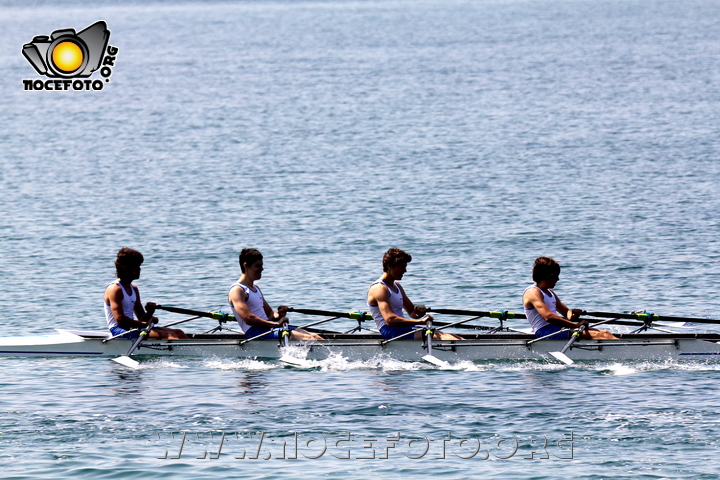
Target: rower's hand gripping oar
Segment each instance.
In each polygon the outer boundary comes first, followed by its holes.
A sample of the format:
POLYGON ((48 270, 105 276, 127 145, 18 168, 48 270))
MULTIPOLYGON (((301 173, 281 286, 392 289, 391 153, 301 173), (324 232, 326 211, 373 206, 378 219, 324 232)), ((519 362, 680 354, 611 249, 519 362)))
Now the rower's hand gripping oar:
POLYGON ((149 335, 150 331, 154 325, 152 314, 153 315, 155 308, 148 303, 146 306, 147 326, 140 331, 139 336, 125 355, 115 358, 109 359, 119 364, 135 369, 139 367, 139 362, 129 357, 137 348, 149 335))
POLYGON ((427 354, 421 358, 429 363, 430 363, 442 368, 447 368, 451 366, 445 361, 439 359, 433 355, 432 350, 432 338, 434 334, 434 330, 432 327, 433 317, 429 315, 425 315, 421 320, 425 320, 425 328, 423 333, 426 338, 426 348, 427 354))

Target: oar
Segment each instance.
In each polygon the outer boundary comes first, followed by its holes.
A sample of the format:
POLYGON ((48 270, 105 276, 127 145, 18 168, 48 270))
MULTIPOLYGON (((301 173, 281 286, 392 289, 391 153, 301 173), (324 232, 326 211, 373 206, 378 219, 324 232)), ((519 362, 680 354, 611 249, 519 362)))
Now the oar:
POLYGON ((426 325, 424 333, 426 337, 426 344, 427 354, 422 357, 422 359, 430 363, 442 368, 447 368, 451 365, 445 361, 439 359, 432 354, 432 339, 434 332, 432 328, 433 323, 432 319, 429 315, 425 315, 421 320, 425 319, 426 325))
MULTIPOLYGON (((419 320, 424 320, 426 323, 424 334, 427 336, 426 341, 426 348, 427 354, 421 359, 438 366, 445 368, 449 366, 449 364, 432 355, 432 335, 433 337, 432 321, 429 315, 426 315, 419 320)), ((380 342, 381 347, 388 344, 402 339, 416 333, 418 329, 413 329, 390 339, 384 340, 380 342)))
POLYGON ((233 321, 235 317, 231 314, 227 314, 222 312, 212 312, 192 310, 188 309, 169 306, 165 306, 157 305, 156 308, 157 309, 163 310, 174 313, 178 313, 188 315, 193 315, 198 317, 202 317, 211 318, 222 322, 233 321))
POLYGON ((366 312, 353 312, 355 311, 343 312, 328 311, 322 310, 306 309, 289 307, 288 311, 307 315, 330 316, 337 318, 346 318, 363 321, 368 320, 372 320, 372 315, 366 312))
POLYGON ((290 365, 298 367, 303 367, 308 365, 305 359, 296 358, 290 355, 288 350, 290 346, 289 340, 291 332, 288 326, 288 322, 287 320, 282 323, 280 328, 279 335, 281 340, 281 344, 284 350, 283 355, 279 359, 279 361, 290 365))
POLYGON ((650 313, 621 313, 599 312, 589 312, 583 311, 581 315, 603 318, 617 318, 637 320, 644 322, 666 321, 681 322, 715 324, 720 324, 720 320, 701 318, 667 316, 662 316, 650 313))
POLYGON ((564 354, 580 336, 587 326, 583 324, 575 331, 574 331, 569 340, 562 349, 561 351, 557 352, 550 352, 548 353, 558 360, 568 365, 570 365, 575 362, 564 354))
POLYGON ((111 359, 113 361, 122 365, 135 369, 139 366, 139 362, 129 357, 135 350, 147 337, 150 331, 154 325, 152 321, 152 312, 148 311, 148 323, 146 327, 141 330, 138 337, 126 354, 126 355, 111 359))
POLYGON ((162 325, 158 328, 165 328, 188 322, 189 321, 195 320, 203 317, 199 316, 195 316, 189 318, 177 321, 162 325))
MULTIPOLYGON (((332 316, 331 320, 339 318, 348 318, 358 321, 358 326, 344 333, 350 333, 363 330, 362 322, 366 320, 372 320, 372 315, 366 312, 342 312, 319 310, 296 308, 290 307, 289 311, 307 315, 332 316)), ((365 328, 363 329, 377 333, 377 331, 369 328, 365 328)), ((327 332, 319 331, 315 333, 337 333, 335 332, 327 332)), ((299 327, 301 328, 308 328, 307 327, 299 327)))
MULTIPOLYGON (((526 319, 526 315, 502 310, 490 311, 482 311, 451 309, 436 309, 428 308, 427 310, 436 313, 449 315, 466 316, 471 316, 475 319, 485 317, 499 319, 501 324, 497 327, 492 327, 445 323, 439 322, 434 322, 435 327, 447 327, 451 325, 455 328, 474 330, 489 330, 489 333, 494 333, 508 327, 503 327, 503 322, 508 319, 526 319)), ((507 330, 513 331, 512 328, 507 330)))
MULTIPOLYGON (((550 352, 548 353, 558 360, 568 365, 572 365, 574 361, 568 357, 565 353, 581 335, 587 326, 583 324, 575 331, 574 331, 569 340, 560 352, 550 352)), ((612 322, 614 318, 595 323, 590 327, 593 328, 599 325, 612 322)))
POLYGON ((448 309, 441 309, 427 308, 427 311, 442 314, 455 315, 496 318, 501 319, 524 319, 526 318, 525 314, 499 310, 497 311, 476 311, 470 310, 448 309))

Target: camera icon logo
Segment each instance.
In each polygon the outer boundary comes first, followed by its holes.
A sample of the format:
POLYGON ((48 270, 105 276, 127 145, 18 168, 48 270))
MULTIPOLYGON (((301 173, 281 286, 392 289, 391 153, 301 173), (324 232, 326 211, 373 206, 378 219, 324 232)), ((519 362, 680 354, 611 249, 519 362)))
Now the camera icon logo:
POLYGON ((108 44, 110 33, 104 21, 99 21, 77 33, 74 29, 61 29, 53 31, 50 36, 35 36, 31 42, 23 45, 22 53, 39 74, 53 78, 81 78, 88 77, 101 66, 104 52, 108 44))

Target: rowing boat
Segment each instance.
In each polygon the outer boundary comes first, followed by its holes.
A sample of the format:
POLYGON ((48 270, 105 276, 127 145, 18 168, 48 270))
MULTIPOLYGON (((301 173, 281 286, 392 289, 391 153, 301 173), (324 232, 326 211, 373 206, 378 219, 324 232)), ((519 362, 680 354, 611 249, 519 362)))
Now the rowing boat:
MULTIPOLYGON (((322 360, 336 354, 351 360, 366 360, 383 356, 402 361, 417 361, 427 353, 425 342, 421 340, 403 339, 387 343, 377 334, 323 334, 325 339, 309 342, 290 342, 290 347, 280 347, 277 340, 256 340, 246 343, 245 335, 232 333, 210 333, 206 334, 190 334, 188 340, 147 340, 138 346, 135 355, 147 355, 167 357, 185 356, 206 357, 237 357, 263 359, 278 359, 290 348, 311 360, 322 360)), ((582 340, 575 342, 567 353, 575 360, 720 360, 720 333, 640 333, 636 334, 616 334, 618 340, 582 340)), ((531 334, 502 332, 490 334, 463 334, 464 340, 438 341, 432 343, 432 353, 440 360, 451 363, 461 361, 551 359, 550 353, 562 349, 567 340, 538 340, 531 334)), ((63 356, 114 357, 124 355, 133 344, 133 339, 109 339, 111 334, 101 331, 69 330, 59 329, 53 335, 0 338, 0 356, 21 356, 52 357, 63 356)))
POLYGON ((223 325, 234 322, 233 316, 220 312, 205 312, 158 305, 157 309, 194 316, 165 326, 169 326, 204 317, 217 320, 219 325, 205 333, 188 334, 189 339, 177 340, 147 339, 141 342, 113 337, 106 331, 71 330, 61 329, 50 335, 0 338, 0 356, 20 356, 53 357, 57 356, 124 357, 134 350, 134 355, 173 357, 179 356, 275 359, 295 365, 304 365, 289 359, 322 360, 339 355, 351 361, 363 361, 383 357, 404 361, 424 360, 439 366, 462 361, 507 360, 551 360, 556 357, 569 364, 576 360, 648 360, 665 361, 693 360, 720 361, 720 333, 679 333, 657 328, 656 323, 662 320, 676 322, 720 323, 720 320, 678 317, 663 317, 643 312, 623 313, 583 312, 588 315, 607 319, 595 324, 613 323, 641 327, 629 333, 615 333, 616 340, 563 340, 539 339, 529 332, 506 327, 504 321, 511 319, 523 319, 526 315, 503 311, 432 310, 434 313, 473 317, 452 323, 435 323, 435 329, 456 328, 470 329, 462 333, 463 340, 428 341, 432 335, 431 321, 424 331, 428 333, 422 341, 409 337, 385 340, 378 333, 364 333, 363 322, 372 318, 369 314, 357 312, 338 312, 289 308, 293 312, 304 315, 319 315, 331 317, 301 326, 307 328, 341 318, 356 320, 358 325, 352 331, 344 333, 321 330, 323 340, 303 341, 282 341, 258 338, 246 338, 244 334, 223 325), (466 324, 481 317, 499 319, 499 325, 494 327, 466 324), (663 333, 648 333, 654 328, 663 333))

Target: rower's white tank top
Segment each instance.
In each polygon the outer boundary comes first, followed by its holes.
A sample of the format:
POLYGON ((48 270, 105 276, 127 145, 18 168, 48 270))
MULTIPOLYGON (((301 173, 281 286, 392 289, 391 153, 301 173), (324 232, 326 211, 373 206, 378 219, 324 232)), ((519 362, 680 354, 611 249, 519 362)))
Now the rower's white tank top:
MULTIPOLYGON (((535 308, 529 309, 524 307, 525 314, 533 331, 534 332, 550 324, 539 314, 535 308)), ((534 288, 538 289, 541 293, 543 297, 543 301, 552 312, 559 315, 557 311, 557 304, 554 292, 550 289, 551 295, 547 295, 544 291, 535 285, 531 285, 525 289, 524 293, 528 291, 529 289, 534 288)))
MULTIPOLYGON (((131 292, 130 296, 121 284, 119 280, 117 280, 109 285, 115 284, 120 287, 123 295, 122 300, 122 307, 124 315, 131 319, 134 318, 134 308, 137 300, 137 296, 135 288, 131 287, 131 292)), ((109 329, 118 326, 117 321, 113 316, 111 305, 104 303, 104 308, 107 324, 109 329)))
MULTIPOLYGON (((264 299, 260 289, 256 284, 255 286, 255 290, 238 281, 233 284, 230 288, 230 290, 235 287, 239 287, 243 289, 247 296, 246 303, 252 314, 264 320, 268 320, 267 316, 264 309, 264 299)), ((232 313, 244 333, 251 327, 247 324, 246 324, 234 308, 231 302, 229 302, 232 313)))
MULTIPOLYGON (((371 286, 381 283, 387 287, 390 294, 389 302, 392 310, 398 316, 403 317, 403 298, 399 285, 396 281, 394 284, 395 291, 381 278, 374 282, 371 286)), ((380 329, 387 325, 377 305, 372 305, 368 303, 368 308, 379 330, 380 329)))

